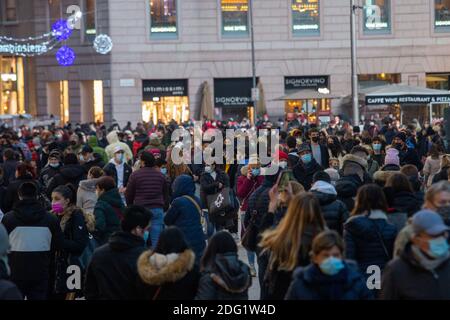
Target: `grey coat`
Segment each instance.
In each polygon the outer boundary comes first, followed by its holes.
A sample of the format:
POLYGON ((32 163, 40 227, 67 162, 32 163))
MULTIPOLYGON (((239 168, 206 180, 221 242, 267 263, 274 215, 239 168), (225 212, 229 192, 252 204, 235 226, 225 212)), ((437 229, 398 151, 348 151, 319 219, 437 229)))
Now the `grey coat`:
POLYGON ((86 180, 81 181, 77 192, 77 207, 81 208, 86 213, 93 213, 96 203, 97 203, 96 186, 98 179, 92 179, 86 180))

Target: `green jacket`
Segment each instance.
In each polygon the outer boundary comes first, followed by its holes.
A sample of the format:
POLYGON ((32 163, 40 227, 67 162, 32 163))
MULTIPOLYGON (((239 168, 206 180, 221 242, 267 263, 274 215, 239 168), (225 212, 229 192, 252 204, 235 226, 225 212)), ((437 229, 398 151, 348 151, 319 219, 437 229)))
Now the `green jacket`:
POLYGON ((117 188, 115 188, 104 193, 99 197, 94 209, 95 223, 95 231, 94 236, 99 243, 102 244, 106 243, 113 232, 120 231, 120 225, 124 211, 124 205, 121 198, 117 188))
POLYGON ((96 136, 91 136, 88 141, 88 145, 93 149, 94 153, 96 153, 100 155, 104 163, 107 163, 109 160, 107 155, 104 149, 98 146, 98 140, 96 136))

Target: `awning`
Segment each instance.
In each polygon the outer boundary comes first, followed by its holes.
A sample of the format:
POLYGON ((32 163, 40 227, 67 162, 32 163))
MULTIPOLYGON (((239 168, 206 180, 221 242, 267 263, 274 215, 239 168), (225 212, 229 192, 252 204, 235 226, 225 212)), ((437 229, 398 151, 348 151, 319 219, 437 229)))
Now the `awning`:
POLYGON ((431 89, 422 87, 410 86, 403 84, 389 84, 360 90, 360 93, 365 96, 365 105, 375 105, 398 104, 402 105, 409 104, 417 104, 444 103, 450 103, 450 91, 431 89))
POLYGON ((324 94, 320 92, 315 90, 306 89, 304 90, 299 90, 296 92, 289 94, 286 95, 276 99, 273 100, 276 101, 297 100, 306 100, 325 99, 338 99, 342 97, 340 96, 339 96, 331 94, 324 94))

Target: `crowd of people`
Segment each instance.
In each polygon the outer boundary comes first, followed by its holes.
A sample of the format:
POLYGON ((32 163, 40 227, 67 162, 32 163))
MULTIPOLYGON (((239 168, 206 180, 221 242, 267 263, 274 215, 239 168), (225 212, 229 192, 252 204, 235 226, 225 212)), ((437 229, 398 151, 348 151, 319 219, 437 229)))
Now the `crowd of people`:
MULTIPOLYGON (((250 153, 252 141, 247 140, 245 157, 232 163, 220 162, 198 164, 178 163, 172 159, 173 152, 183 152, 179 141, 172 141, 172 133, 182 126, 193 134, 193 122, 162 124, 140 123, 122 128, 117 124, 107 127, 99 123, 40 127, 0 128, 0 299, 55 300, 74 299, 101 300, 105 299, 186 300, 246 300, 253 281, 259 281, 261 300, 285 300, 450 299, 450 254, 449 249, 450 203, 450 162, 444 130, 440 124, 420 123, 416 120, 405 126, 393 118, 385 118, 380 124, 373 121, 354 127, 336 117, 325 126, 297 122, 274 123, 265 117, 254 124, 257 129, 280 129, 280 139, 269 165, 262 164, 259 155, 250 153), (73 288, 67 285, 73 265, 80 270, 80 286, 73 288), (278 169, 271 175, 262 175, 262 168, 276 164, 278 169), (243 260, 237 255, 242 244, 247 254, 243 260)), ((203 129, 252 128, 249 122, 204 120, 203 129)), ((202 150, 209 148, 211 141, 202 141, 202 150)))

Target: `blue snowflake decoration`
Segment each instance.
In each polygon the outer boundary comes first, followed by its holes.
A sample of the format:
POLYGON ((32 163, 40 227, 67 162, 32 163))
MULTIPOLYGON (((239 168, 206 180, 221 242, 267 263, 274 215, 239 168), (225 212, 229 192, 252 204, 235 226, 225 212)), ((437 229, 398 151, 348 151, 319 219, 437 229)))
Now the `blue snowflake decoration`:
POLYGON ((69 47, 65 46, 62 46, 56 53, 56 58, 58 62, 61 66, 69 66, 73 65, 74 61, 75 61, 76 57, 74 50, 69 47))
POLYGON ((52 33, 55 38, 59 41, 64 41, 69 39, 72 34, 73 30, 69 25, 67 21, 68 20, 61 19, 57 21, 52 25, 52 33))

